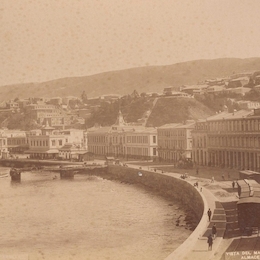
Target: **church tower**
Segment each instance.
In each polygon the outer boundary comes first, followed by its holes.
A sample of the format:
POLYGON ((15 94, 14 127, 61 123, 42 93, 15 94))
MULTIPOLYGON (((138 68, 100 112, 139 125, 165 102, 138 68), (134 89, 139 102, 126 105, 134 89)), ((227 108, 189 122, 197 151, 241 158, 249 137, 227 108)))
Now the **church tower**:
POLYGON ((116 121, 115 124, 115 125, 119 126, 123 126, 126 125, 126 124, 123 117, 122 112, 119 110, 118 116, 116 121))

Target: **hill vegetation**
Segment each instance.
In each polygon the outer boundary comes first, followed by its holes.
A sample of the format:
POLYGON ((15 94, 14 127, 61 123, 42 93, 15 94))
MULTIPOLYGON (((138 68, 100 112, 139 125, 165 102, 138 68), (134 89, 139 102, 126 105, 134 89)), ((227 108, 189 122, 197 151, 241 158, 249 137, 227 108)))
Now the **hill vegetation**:
POLYGON ((195 84, 200 81, 210 78, 229 76, 235 73, 250 71, 260 70, 260 58, 241 59, 229 58, 224 59, 206 60, 199 60, 180 63, 164 66, 153 66, 141 67, 117 71, 107 72, 89 76, 64 78, 40 83, 16 84, 0 87, 1 91, 0 101, 12 99, 17 97, 21 98, 36 97, 54 97, 58 96, 63 97, 72 95, 79 97, 84 90, 89 98, 109 94, 115 94, 126 95, 136 89, 140 92, 162 92, 165 87, 173 86, 177 88, 184 84, 195 84))
POLYGON ((7 127, 8 129, 12 129, 29 130, 40 128, 42 127, 36 123, 30 116, 26 115, 23 113, 10 113, 8 114, 4 114, 0 116, 1 127, 7 127))
POLYGON ((112 103, 105 102, 101 103, 100 108, 92 113, 91 118, 87 120, 86 127, 90 127, 96 124, 103 126, 109 126, 115 123, 118 115, 119 109, 122 113, 126 122, 130 123, 135 122, 142 118, 145 113, 152 108, 154 98, 149 98, 142 96, 132 98, 129 94, 116 101, 112 103))
POLYGON ((191 98, 183 98, 169 97, 167 98, 159 98, 147 122, 147 126, 152 126, 157 127, 161 126, 165 124, 174 123, 183 123, 187 120, 193 120, 206 118, 214 114, 214 110, 212 110, 207 107, 200 102, 195 99, 191 98))

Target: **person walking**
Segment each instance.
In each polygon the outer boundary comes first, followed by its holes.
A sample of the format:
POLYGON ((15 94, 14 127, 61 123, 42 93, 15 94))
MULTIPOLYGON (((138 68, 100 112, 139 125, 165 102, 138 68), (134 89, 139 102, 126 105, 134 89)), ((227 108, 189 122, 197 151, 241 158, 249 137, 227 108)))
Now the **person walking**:
POLYGON ((216 238, 217 230, 215 222, 214 225, 212 227, 212 236, 214 240, 216 238))
POLYGON ((210 222, 211 218, 212 213, 210 207, 207 212, 209 220, 210 222))
POLYGON ((208 237, 207 244, 208 242, 208 250, 212 250, 213 240, 211 233, 208 237))

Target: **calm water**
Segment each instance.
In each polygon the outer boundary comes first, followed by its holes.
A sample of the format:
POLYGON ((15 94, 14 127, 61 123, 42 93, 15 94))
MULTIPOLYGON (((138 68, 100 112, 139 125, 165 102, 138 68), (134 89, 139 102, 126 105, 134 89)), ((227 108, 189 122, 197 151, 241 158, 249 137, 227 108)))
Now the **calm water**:
MULTIPOLYGON (((139 260, 157 260, 164 259, 192 233, 184 227, 176 227, 175 223, 178 217, 185 214, 177 205, 136 186, 105 180, 97 177, 77 175, 73 181, 53 179, 55 173, 42 173, 24 172, 22 176, 22 182, 18 184, 11 184, 10 177, 0 178, 0 229, 1 233, 0 246, 0 259, 14 259, 15 255, 31 259, 89 259, 94 260, 103 259, 120 260, 124 259, 139 260)), ((10 171, 2 168, 1 173, 10 171)))

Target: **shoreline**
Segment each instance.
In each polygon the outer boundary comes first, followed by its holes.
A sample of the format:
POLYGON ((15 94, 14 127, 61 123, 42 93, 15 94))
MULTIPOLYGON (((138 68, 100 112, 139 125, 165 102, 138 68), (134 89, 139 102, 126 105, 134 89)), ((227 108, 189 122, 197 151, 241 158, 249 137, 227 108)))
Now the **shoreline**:
MULTIPOLYGON (((189 183, 192 187, 200 196, 204 197, 204 191, 208 191, 211 197, 210 202, 221 201, 230 201, 231 196, 223 196, 223 188, 223 184, 228 185, 229 181, 227 179, 226 183, 217 181, 214 185, 219 187, 216 189, 212 188, 210 183, 210 179, 205 179, 200 175, 196 176, 192 175, 186 180, 181 180, 184 182, 189 183), (201 195, 199 190, 193 186, 194 180, 199 180, 200 185, 203 187, 203 191, 201 195)), ((204 212, 197 226, 190 235, 170 256, 166 258, 167 260, 176 259, 171 257, 182 254, 182 257, 185 255, 191 254, 190 257, 193 257, 194 253, 192 249, 197 242, 198 244, 198 238, 200 241, 201 232, 206 229, 208 223, 204 220, 208 218, 205 213, 208 203, 207 205, 208 196, 206 201, 205 197, 204 200, 204 212), (183 247, 185 247, 185 252, 183 252, 183 247), (189 245, 185 244, 188 243, 189 245)), ((136 172, 139 169, 147 171, 149 175, 163 175, 175 178, 177 180, 179 180, 181 174, 178 170, 178 173, 170 172, 165 172, 166 169, 162 170, 158 170, 157 173, 154 173, 153 168, 159 169, 160 165, 153 165, 149 166, 145 165, 138 165, 138 161, 134 164, 126 162, 129 166, 129 169, 134 169, 136 172)), ((52 161, 51 164, 57 164, 55 165, 65 164, 69 164, 78 165, 83 163, 72 163, 68 162, 52 161)), ((217 239, 219 240, 214 243, 223 250, 224 244, 230 244, 226 241, 221 245, 221 239, 217 239)), ((217 247, 210 255, 210 259, 220 259, 222 255, 220 256, 215 256, 215 258, 211 258, 217 254, 217 247)), ((192 211, 186 211, 187 213, 185 217, 187 221, 186 224, 190 219, 190 215, 192 215, 192 211)), ((116 166, 112 166, 121 169, 127 169, 128 167, 116 166)), ((151 189, 151 187, 141 184, 141 186, 151 189)), ((206 243, 204 240, 202 243, 203 247, 206 247, 206 243)), ((13 160, 7 160, 10 162, 17 162, 17 159, 13 160)), ((215 169, 216 171, 223 172, 223 169, 215 169)), ((155 187, 153 191, 160 195, 155 187)), ((41 164, 45 164, 45 161, 41 161, 40 160, 41 164)), ((27 159, 21 161, 29 162, 27 159)), ((30 164, 31 163, 36 161, 30 160, 30 164)), ((189 259, 189 258, 177 258, 180 259, 189 259)), ((123 182, 128 182, 128 180, 123 180, 123 182)), ((108 179, 112 179, 110 175, 108 179)), ((129 183, 133 183, 132 179, 129 183)), ((168 197, 167 193, 165 193, 166 197, 168 197)), ((184 228, 190 228, 188 226, 184 228)), ((49 161, 46 162, 49 164, 49 161)), ((194 171, 194 169, 191 170, 194 171)), ((102 177, 102 175, 99 176, 102 177)))

